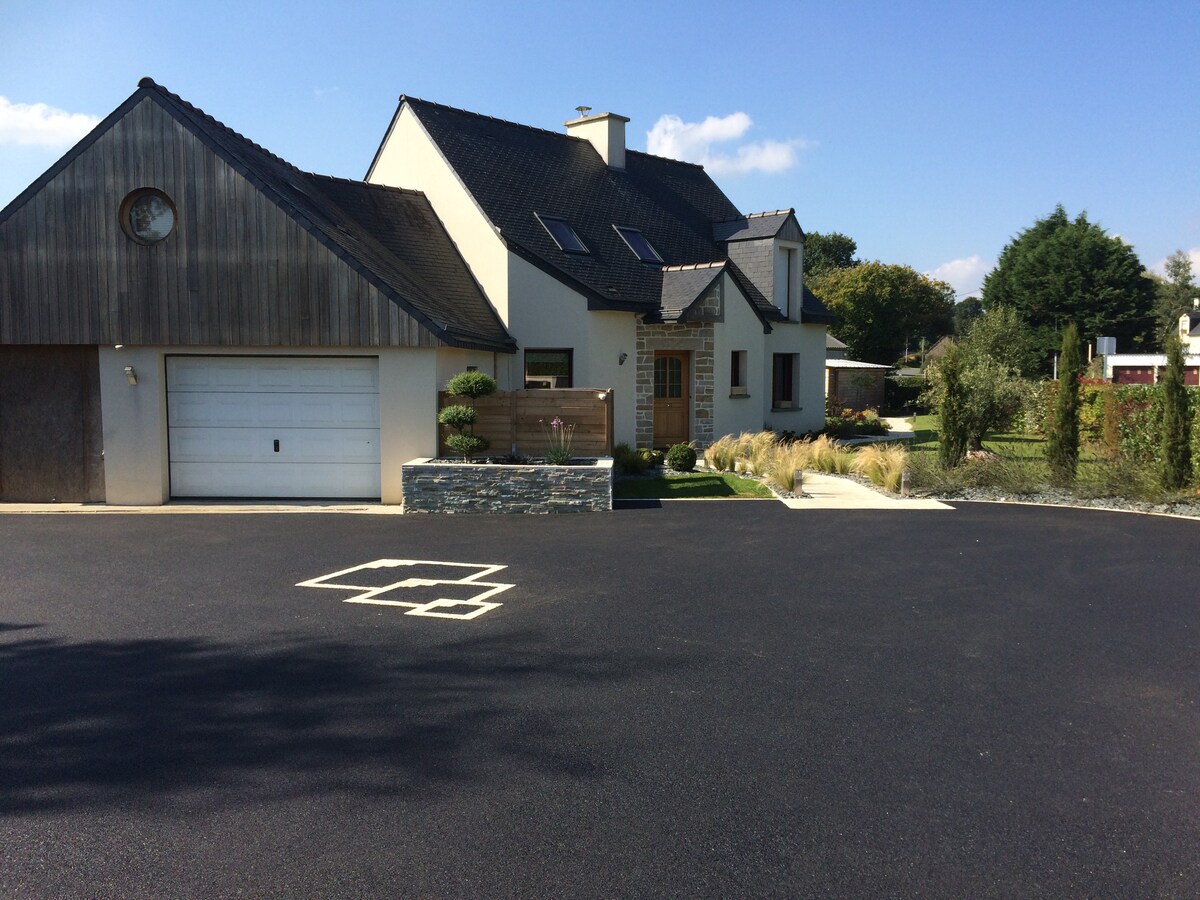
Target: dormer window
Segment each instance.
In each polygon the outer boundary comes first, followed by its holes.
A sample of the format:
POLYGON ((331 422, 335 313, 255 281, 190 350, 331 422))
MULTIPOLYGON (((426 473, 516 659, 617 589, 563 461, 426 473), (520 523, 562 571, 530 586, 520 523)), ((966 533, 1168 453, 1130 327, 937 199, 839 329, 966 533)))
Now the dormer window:
POLYGON ((638 259, 644 262, 660 264, 664 261, 644 235, 637 229, 629 227, 613 225, 613 227, 638 259))
POLYGON ((534 213, 537 218, 560 249, 565 252, 579 254, 588 254, 589 250, 576 233, 569 223, 565 219, 534 213))

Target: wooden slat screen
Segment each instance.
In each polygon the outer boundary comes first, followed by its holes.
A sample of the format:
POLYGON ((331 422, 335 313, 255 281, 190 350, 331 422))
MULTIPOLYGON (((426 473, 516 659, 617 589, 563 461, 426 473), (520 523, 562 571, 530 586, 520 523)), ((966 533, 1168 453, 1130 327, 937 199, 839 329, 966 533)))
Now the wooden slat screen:
MULTIPOLYGON (((546 428, 556 415, 567 425, 574 425, 572 453, 581 457, 610 456, 613 443, 613 391, 609 389, 573 389, 543 389, 500 392, 474 401, 478 416, 474 432, 490 441, 490 449, 483 455, 498 456, 508 455, 515 443, 517 455, 541 457, 547 450, 546 428)), ((441 391, 439 395, 438 410, 448 405, 470 402, 441 391)), ((454 452, 445 447, 444 438, 454 430, 440 427, 439 456, 454 457, 454 452)))

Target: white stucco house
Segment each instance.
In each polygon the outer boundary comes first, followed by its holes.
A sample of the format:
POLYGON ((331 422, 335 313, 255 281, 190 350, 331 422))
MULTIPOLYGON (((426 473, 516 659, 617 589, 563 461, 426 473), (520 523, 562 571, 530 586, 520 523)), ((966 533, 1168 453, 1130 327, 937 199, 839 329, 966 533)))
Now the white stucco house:
POLYGON ((437 392, 452 374, 472 366, 496 376, 503 390, 588 386, 613 390, 615 439, 641 446, 710 441, 725 433, 769 427, 800 432, 822 427, 825 328, 834 318, 802 285, 804 234, 791 209, 743 215, 700 167, 627 149, 624 118, 610 113, 580 116, 555 133, 403 96, 363 182, 303 173, 154 82, 143 78, 137 91, 0 214, 0 421, 22 425, 0 429, 0 500, 103 500, 117 504, 157 504, 174 497, 361 497, 401 503, 400 463, 435 453, 437 392))

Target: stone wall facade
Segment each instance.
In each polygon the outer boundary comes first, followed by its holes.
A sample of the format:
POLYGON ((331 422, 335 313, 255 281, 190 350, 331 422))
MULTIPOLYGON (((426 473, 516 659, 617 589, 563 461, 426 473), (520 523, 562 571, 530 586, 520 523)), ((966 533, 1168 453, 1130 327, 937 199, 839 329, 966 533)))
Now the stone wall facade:
POLYGON ((714 361, 714 324, 708 323, 652 324, 639 323, 637 331, 637 365, 635 402, 636 424, 636 440, 638 447, 652 447, 654 434, 654 354, 656 350, 670 350, 689 351, 691 356, 691 370, 689 379, 691 436, 699 448, 706 448, 714 439, 713 407, 715 384, 714 361))
POLYGON ((492 465, 439 462, 428 459, 413 460, 402 467, 403 512, 482 513, 563 513, 612 510, 613 459, 603 458, 586 465, 559 466, 543 465, 492 465))

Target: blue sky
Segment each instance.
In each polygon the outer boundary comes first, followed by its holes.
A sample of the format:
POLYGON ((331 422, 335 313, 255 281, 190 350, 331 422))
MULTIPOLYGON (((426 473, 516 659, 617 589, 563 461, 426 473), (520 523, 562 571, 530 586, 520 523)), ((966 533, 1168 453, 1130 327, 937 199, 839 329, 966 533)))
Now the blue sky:
POLYGON ((1062 202, 1130 242, 1151 269, 1176 248, 1192 252, 1200 276, 1200 2, 974 3, 710 3, 431 2, 347 3, 75 3, 4 0, 0 23, 0 205, 4 205, 64 153, 93 120, 112 111, 145 74, 305 170, 362 178, 402 93, 557 130, 581 104, 630 116, 629 145, 702 161, 738 207, 748 212, 793 206, 806 230, 845 232, 858 241, 860 257, 904 264, 948 278, 963 297, 974 291, 1008 239, 1062 202))

